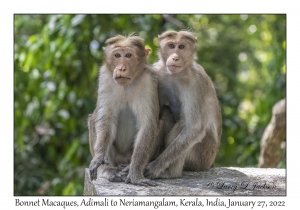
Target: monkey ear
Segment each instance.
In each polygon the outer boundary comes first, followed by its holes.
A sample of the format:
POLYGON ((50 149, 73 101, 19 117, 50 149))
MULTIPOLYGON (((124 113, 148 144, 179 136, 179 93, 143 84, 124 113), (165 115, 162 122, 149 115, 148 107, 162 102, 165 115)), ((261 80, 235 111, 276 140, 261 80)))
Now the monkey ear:
POLYGON ((145 51, 145 57, 147 57, 152 50, 150 48, 146 48, 145 51))
POLYGON ((189 36, 190 40, 194 41, 192 42, 195 43, 197 42, 197 37, 191 34, 191 36, 189 36))
POLYGON ((198 40, 196 39, 198 38, 194 36, 195 40, 195 44, 198 40))
POLYGON ((102 47, 103 52, 106 48, 107 47, 102 47))

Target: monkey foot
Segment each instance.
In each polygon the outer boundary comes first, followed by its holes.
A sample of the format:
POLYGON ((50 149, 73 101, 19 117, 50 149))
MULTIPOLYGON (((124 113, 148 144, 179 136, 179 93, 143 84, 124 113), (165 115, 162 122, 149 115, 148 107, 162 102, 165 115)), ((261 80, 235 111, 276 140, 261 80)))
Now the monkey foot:
POLYGON ((129 170, 130 165, 125 164, 121 164, 117 166, 117 171, 119 171, 128 172, 129 170))
POLYGON ((160 178, 160 170, 156 169, 157 168, 155 162, 155 161, 148 163, 144 171, 144 176, 149 179, 155 179, 160 178))
POLYGON ((159 185, 157 183, 152 181, 148 179, 140 179, 133 181, 128 177, 127 178, 125 181, 126 184, 129 183, 136 185, 144 186, 146 187, 151 186, 155 186, 159 185))
POLYGON ((109 181, 112 182, 124 182, 127 176, 127 174, 123 174, 118 172, 119 171, 114 171, 116 172, 111 173, 108 178, 109 181))

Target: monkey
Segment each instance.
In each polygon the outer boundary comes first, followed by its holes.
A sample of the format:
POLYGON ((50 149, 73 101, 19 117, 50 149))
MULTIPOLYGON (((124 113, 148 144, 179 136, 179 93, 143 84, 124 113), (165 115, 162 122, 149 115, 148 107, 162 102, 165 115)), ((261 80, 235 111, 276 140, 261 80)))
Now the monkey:
POLYGON ((160 118, 163 122, 164 134, 164 150, 156 159, 147 165, 144 174, 146 178, 154 179, 159 178, 177 178, 182 176, 182 171, 206 171, 213 167, 216 156, 219 149, 222 131, 222 119, 220 106, 214 86, 210 78, 202 67, 196 61, 196 47, 197 39, 191 32, 185 31, 167 31, 158 36, 159 42, 159 60, 153 65, 159 76, 158 83, 160 110, 160 118))
POLYGON ((113 182, 122 182, 145 186, 157 186, 155 182, 144 177, 143 172, 145 167, 155 153, 159 145, 159 138, 157 138, 159 127, 158 78, 152 66, 145 60, 150 50, 144 48, 144 39, 138 36, 130 35, 127 37, 120 35, 107 39, 103 48, 105 59, 105 64, 100 68, 99 73, 98 92, 96 108, 92 114, 88 116, 89 141, 92 158, 89 168, 91 179, 94 180, 99 176, 113 182), (126 165, 129 172, 122 174, 122 170, 126 165), (126 177, 122 176, 126 173, 126 177))

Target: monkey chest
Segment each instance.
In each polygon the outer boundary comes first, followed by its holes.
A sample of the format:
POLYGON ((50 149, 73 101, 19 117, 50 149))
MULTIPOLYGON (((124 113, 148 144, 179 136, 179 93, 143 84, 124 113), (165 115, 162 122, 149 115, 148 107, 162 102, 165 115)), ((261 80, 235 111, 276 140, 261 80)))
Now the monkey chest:
POLYGON ((135 136, 137 133, 137 122, 136 117, 130 108, 125 108, 119 112, 117 118, 116 133, 116 137, 114 143, 117 148, 121 151, 128 151, 128 150, 132 145, 134 141, 135 136))

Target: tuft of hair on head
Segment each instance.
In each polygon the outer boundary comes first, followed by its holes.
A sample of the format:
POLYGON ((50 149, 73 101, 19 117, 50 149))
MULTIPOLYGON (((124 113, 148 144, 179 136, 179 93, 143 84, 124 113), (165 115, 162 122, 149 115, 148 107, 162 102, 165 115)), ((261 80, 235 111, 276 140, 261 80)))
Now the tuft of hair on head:
POLYGON ((132 32, 127 35, 128 36, 124 35, 128 38, 133 36, 137 36, 136 33, 136 32, 132 32))
POLYGON ((144 47, 144 39, 138 36, 132 36, 127 38, 130 43, 135 46, 142 50, 146 49, 144 47))
POLYGON ((124 42, 124 44, 131 44, 137 46, 138 48, 143 50, 144 48, 144 39, 138 36, 136 36, 134 32, 132 33, 130 33, 127 37, 122 35, 117 35, 114 37, 107 39, 105 42, 106 45, 109 46, 119 42, 124 42))
POLYGON ((180 31, 178 32, 180 36, 188 39, 191 41, 193 42, 191 43, 196 43, 197 41, 197 37, 195 37, 193 33, 189 31, 185 30, 180 31))
POLYGON ((193 34, 194 34, 194 30, 190 27, 189 27, 185 29, 180 30, 182 31, 189 32, 193 34))
POLYGON ((172 38, 176 36, 177 36, 178 32, 171 30, 169 31, 167 31, 163 33, 160 35, 158 35, 158 39, 161 40, 168 37, 168 38, 172 38))
POLYGON ((121 35, 117 35, 113 37, 106 40, 105 43, 107 45, 111 45, 117 42, 126 40, 126 37, 121 35))
POLYGON ((105 41, 106 47, 103 48, 105 55, 111 49, 118 47, 123 47, 130 46, 134 48, 135 48, 137 54, 141 57, 145 57, 147 56, 144 45, 144 39, 140 37, 135 35, 135 33, 131 33, 127 36, 119 35, 113 36, 115 37, 110 38, 105 41))
POLYGON ((167 31, 160 35, 158 35, 158 39, 161 40, 167 38, 173 38, 179 36, 180 38, 184 38, 190 40, 194 45, 197 41, 197 37, 194 36, 193 33, 187 30, 182 30, 178 32, 177 31, 169 30, 171 31, 167 31))

